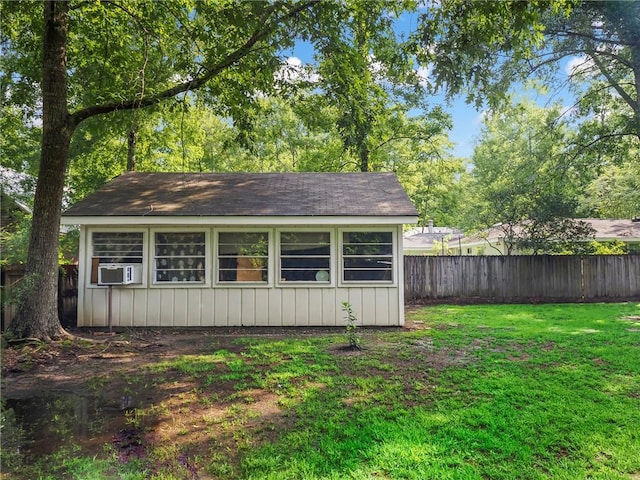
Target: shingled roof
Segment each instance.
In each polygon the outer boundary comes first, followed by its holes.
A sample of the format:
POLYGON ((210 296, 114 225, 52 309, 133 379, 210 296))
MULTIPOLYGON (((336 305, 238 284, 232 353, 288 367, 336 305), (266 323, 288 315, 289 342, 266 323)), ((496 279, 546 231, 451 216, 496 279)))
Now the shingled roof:
POLYGON ((416 216, 417 212, 394 173, 170 173, 150 173, 130 172, 118 176, 102 188, 66 210, 63 216, 341 216, 416 216))

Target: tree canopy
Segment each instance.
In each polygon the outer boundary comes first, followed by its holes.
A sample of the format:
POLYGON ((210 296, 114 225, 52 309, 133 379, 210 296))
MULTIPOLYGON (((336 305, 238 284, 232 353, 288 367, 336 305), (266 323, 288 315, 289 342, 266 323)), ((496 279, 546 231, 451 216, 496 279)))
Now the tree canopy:
MULTIPOLYGON (((2 80, 3 104, 22 111, 23 116, 42 123, 42 137, 25 283, 29 286, 19 300, 17 316, 11 327, 15 334, 47 338, 61 334, 55 307, 58 239, 58 228, 65 182, 72 152, 80 162, 87 159, 81 145, 102 129, 126 127, 132 145, 148 120, 139 114, 143 109, 167 107, 166 102, 191 103, 197 98, 216 115, 233 123, 242 132, 251 133, 256 102, 269 93, 287 94, 290 84, 277 75, 283 65, 282 52, 301 40, 313 44, 326 87, 326 97, 339 111, 336 124, 345 147, 359 151, 361 171, 368 169, 368 134, 375 127, 375 115, 390 98, 368 78, 369 66, 375 61, 380 67, 380 77, 410 82, 408 57, 392 53, 397 42, 389 20, 407 8, 415 8, 415 2, 288 2, 146 1, 122 3, 114 0, 95 3, 76 1, 3 3, 0 30, 3 47, 2 80), (111 116, 105 124, 88 125, 96 117, 111 116)), ((87 162, 96 167, 95 178, 109 176, 114 169, 110 162, 87 162)), ((169 138, 173 127, 165 123, 157 127, 169 138)), ((100 142, 108 142, 109 135, 100 135, 100 142)), ((187 145, 180 139, 184 159, 187 145)))
POLYGON ((124 169, 155 171, 293 171, 386 170, 398 173, 421 213, 422 221, 434 217, 438 223, 460 223, 460 210, 474 198, 482 200, 486 223, 496 219, 489 212, 503 201, 507 219, 544 218, 587 211, 629 213, 637 198, 639 91, 638 6, 632 2, 441 0, 431 2, 359 0, 345 2, 293 1, 140 0, 136 2, 63 0, 55 2, 14 1, 0 4, 2 127, 5 136, 0 153, 3 164, 37 176, 25 285, 12 328, 16 335, 49 338, 62 334, 55 309, 59 218, 64 195, 78 200, 124 169), (462 94, 472 103, 490 106, 492 115, 474 156, 475 171, 468 181, 470 165, 451 156, 447 132, 452 122, 442 109, 429 104, 430 94, 443 89, 449 98, 462 94), (575 122, 564 122, 562 109, 537 110, 528 104, 512 107, 508 88, 534 73, 550 86, 554 66, 568 55, 585 59, 573 72, 573 87, 579 100, 571 114, 575 122), (286 62, 298 41, 313 50, 314 64, 309 68, 286 62), (402 38, 393 27, 404 14, 418 14, 416 27, 402 38), (604 199, 612 187, 619 193, 616 202, 589 203, 582 191, 604 199), (429 70, 428 79, 417 74, 419 68, 429 70))

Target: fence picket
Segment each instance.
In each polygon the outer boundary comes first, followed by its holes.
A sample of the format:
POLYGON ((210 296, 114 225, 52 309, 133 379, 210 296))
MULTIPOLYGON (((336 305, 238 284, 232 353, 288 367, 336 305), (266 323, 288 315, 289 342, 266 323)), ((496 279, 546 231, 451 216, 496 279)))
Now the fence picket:
POLYGON ((432 301, 450 299, 504 302, 529 301, 551 302, 556 301, 632 300, 640 298, 640 255, 557 256, 405 256, 405 299, 410 301, 419 299, 432 301))

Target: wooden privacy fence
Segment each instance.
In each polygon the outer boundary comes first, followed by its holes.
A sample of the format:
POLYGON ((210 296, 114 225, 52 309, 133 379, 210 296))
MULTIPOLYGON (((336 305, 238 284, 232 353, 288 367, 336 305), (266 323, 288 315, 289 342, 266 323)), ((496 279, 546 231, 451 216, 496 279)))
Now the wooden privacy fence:
POLYGON ((405 300, 410 301, 422 300, 433 301, 450 299, 502 302, 533 301, 562 301, 631 300, 640 298, 640 255, 600 255, 594 256, 404 256, 405 278, 405 300))
MULTIPOLYGON (((63 326, 75 326, 77 321, 78 276, 78 270, 76 265, 61 265, 59 271, 58 294, 58 309, 59 317, 63 326)), ((16 289, 20 287, 20 281, 24 275, 24 267, 19 266, 15 267, 3 268, 1 273, 2 295, 2 331, 8 326, 15 314, 15 306, 13 303, 13 299, 16 293, 16 289)))

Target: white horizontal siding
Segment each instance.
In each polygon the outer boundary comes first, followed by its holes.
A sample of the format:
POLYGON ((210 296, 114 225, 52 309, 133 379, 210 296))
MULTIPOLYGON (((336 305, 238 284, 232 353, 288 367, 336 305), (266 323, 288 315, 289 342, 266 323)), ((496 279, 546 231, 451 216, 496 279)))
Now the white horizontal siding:
MULTIPOLYGON (((195 289, 173 288, 153 289, 112 287, 111 317, 112 327, 198 327, 221 326, 341 326, 346 324, 342 302, 349 301, 360 325, 368 326, 396 326, 402 323, 398 309, 399 291, 397 287, 305 288, 235 288, 195 289)), ((90 288, 85 290, 79 310, 78 326, 106 327, 108 323, 108 288, 90 288)))

